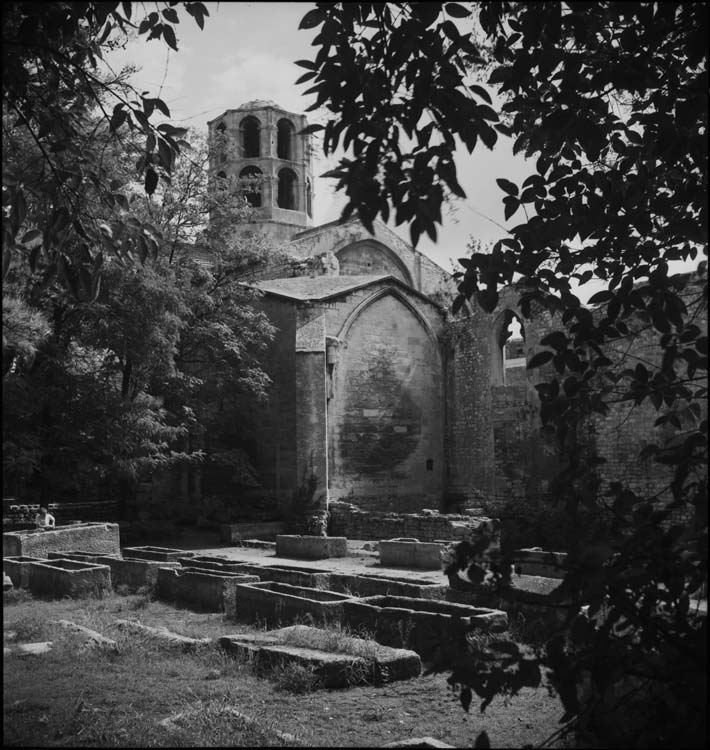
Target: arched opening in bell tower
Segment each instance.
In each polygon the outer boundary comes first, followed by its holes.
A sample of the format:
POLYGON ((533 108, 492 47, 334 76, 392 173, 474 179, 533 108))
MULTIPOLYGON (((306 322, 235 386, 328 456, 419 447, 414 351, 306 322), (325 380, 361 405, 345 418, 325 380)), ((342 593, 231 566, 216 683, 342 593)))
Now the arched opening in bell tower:
POLYGON ((279 171, 278 176, 278 192, 277 201, 278 207, 285 209, 293 210, 297 210, 296 191, 297 176, 291 169, 286 168, 279 171))
POLYGON ((258 119, 253 116, 247 116, 241 121, 240 126, 241 142, 243 157, 248 158, 255 158, 260 156, 260 124, 258 119))
POLYGON ((263 174, 260 169, 254 166, 249 166, 240 171, 239 180, 242 194, 251 207, 260 208, 262 204, 262 182, 263 174))
POLYGON ((294 160, 294 143, 295 129, 293 123, 285 118, 281 118, 277 124, 277 157, 281 159, 290 160, 294 160))

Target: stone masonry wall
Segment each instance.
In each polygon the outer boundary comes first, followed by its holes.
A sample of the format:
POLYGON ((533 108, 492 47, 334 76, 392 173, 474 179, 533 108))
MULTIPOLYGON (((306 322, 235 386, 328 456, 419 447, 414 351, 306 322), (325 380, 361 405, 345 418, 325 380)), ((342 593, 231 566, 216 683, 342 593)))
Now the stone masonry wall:
POLYGON ((341 502, 331 502, 329 506, 330 515, 329 534, 360 540, 376 540, 400 538, 413 538, 423 542, 442 540, 460 541, 470 536, 472 531, 478 528, 485 519, 468 515, 450 514, 441 514, 431 511, 427 513, 391 513, 371 511, 364 511, 352 504, 341 502))

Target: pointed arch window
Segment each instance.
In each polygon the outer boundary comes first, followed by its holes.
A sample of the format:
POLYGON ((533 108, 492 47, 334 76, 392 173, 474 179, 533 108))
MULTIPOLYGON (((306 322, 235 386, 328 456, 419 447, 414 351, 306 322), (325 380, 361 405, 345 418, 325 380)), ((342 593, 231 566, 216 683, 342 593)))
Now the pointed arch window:
POLYGON ((262 184, 263 174, 260 169, 254 166, 249 166, 240 171, 239 177, 242 194, 246 199, 250 206, 257 208, 262 206, 262 184))
POLYGON ((281 118, 277 124, 277 157, 281 159, 290 160, 294 159, 295 128, 292 122, 285 118, 281 118))
POLYGON ((248 158, 255 158, 260 156, 260 122, 255 116, 247 116, 240 122, 240 135, 243 157, 248 158))
POLYGON ((296 192, 297 178, 293 170, 285 168, 279 171, 278 176, 278 188, 277 203, 278 207, 285 209, 293 210, 297 210, 296 192))
POLYGON ((492 381, 493 385, 512 385, 520 379, 520 373, 526 378, 525 332, 523 324, 517 314, 509 309, 502 311, 493 328, 493 339, 491 351, 492 381))

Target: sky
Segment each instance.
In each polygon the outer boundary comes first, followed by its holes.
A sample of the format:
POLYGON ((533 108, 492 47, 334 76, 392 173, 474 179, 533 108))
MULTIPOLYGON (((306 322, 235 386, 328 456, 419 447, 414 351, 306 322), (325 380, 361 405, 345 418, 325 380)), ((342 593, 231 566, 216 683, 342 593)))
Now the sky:
MULTIPOLYGON (((131 80, 139 91, 149 91, 164 100, 170 109, 172 122, 207 133, 206 123, 222 113, 255 99, 271 99, 287 111, 301 114, 314 100, 303 95, 309 84, 296 86, 295 81, 305 71, 294 64, 297 59, 313 59, 316 49, 310 45, 318 29, 298 30, 299 21, 314 4, 297 2, 246 2, 222 3, 206 2, 209 14, 202 31, 183 8, 179 8, 180 22, 177 29, 178 52, 173 51, 161 40, 146 41, 144 36, 106 58, 114 69, 133 63, 141 69, 131 80)), ((493 152, 480 145, 471 156, 464 149, 456 159, 459 180, 467 195, 466 200, 458 200, 452 212, 444 211, 444 222, 435 244, 424 235, 416 248, 447 270, 451 270, 451 261, 471 254, 467 249, 471 236, 489 244, 505 236, 502 200, 503 194, 494 181, 498 176, 519 182, 534 171, 534 165, 512 155, 508 139, 501 137, 493 152)), ((315 186, 314 221, 316 225, 337 219, 345 202, 344 194, 334 192, 334 180, 319 178, 315 186)), ((336 165, 337 155, 327 160, 317 151, 313 174, 319 175, 336 165)), ((404 240, 409 241, 409 225, 390 225, 404 240)), ((327 112, 323 110, 306 114, 311 122, 325 121, 327 112)), ((519 223, 516 215, 511 223, 519 223)))

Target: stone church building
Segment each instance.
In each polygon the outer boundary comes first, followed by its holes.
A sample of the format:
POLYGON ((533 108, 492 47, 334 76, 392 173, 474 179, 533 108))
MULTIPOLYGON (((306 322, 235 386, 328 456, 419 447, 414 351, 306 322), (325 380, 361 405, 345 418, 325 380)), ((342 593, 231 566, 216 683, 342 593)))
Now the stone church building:
MULTIPOLYGON (((275 518, 327 509, 334 501, 345 501, 365 510, 413 513, 427 508, 448 512, 474 505, 490 515, 526 512, 547 490, 561 463, 558 448, 540 437, 535 385, 541 373, 524 368, 551 320, 525 321, 522 338, 511 336, 510 322, 519 315, 515 294, 503 293, 498 309, 488 315, 472 304, 454 318, 449 310, 458 290, 453 277, 378 221, 372 235, 356 219, 313 226, 313 176, 309 136, 298 135, 307 124, 304 116, 284 111, 272 101, 253 101, 225 112, 209 123, 210 141, 223 144, 210 152, 211 178, 238 181, 254 211, 251 223, 242 226, 268 234, 294 262, 264 267, 251 283, 263 293, 260 303, 277 329, 264 367, 273 381, 271 398, 261 418, 252 455, 261 485, 257 490, 264 517, 275 518)), ((632 459, 639 435, 652 429, 652 419, 620 413, 617 428, 597 427, 598 445, 612 457, 621 446, 629 461, 611 464, 610 472, 644 490, 657 480, 654 467, 632 459)))

